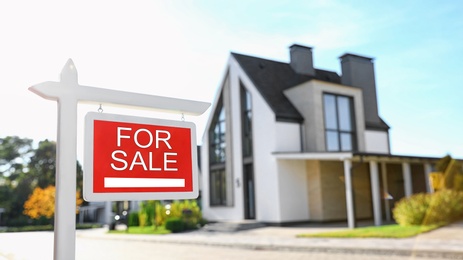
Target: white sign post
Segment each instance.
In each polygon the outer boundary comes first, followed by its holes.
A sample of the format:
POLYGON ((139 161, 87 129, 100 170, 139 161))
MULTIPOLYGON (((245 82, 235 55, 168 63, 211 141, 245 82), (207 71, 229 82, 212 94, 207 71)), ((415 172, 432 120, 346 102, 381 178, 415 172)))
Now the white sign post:
POLYGON ((55 217, 54 246, 54 260, 70 260, 75 259, 75 241, 76 181, 77 141, 77 105, 81 102, 99 104, 108 104, 151 109, 169 112, 177 112, 192 115, 202 115, 210 105, 210 103, 187 100, 134 93, 79 85, 76 68, 70 58, 61 71, 60 82, 46 82, 31 86, 29 90, 46 99, 57 101, 58 105, 57 157, 56 174, 55 217))

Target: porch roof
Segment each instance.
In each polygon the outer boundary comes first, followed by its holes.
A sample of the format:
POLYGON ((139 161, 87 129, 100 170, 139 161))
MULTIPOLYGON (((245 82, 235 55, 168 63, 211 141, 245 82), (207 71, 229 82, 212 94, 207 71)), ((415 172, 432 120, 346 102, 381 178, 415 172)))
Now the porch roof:
POLYGON ((363 161, 368 162, 368 161, 400 163, 404 162, 413 163, 433 163, 440 159, 439 157, 428 157, 409 155, 403 155, 385 154, 379 153, 357 152, 272 152, 276 159, 283 160, 314 160, 337 161, 343 161, 347 160, 359 162, 363 161))

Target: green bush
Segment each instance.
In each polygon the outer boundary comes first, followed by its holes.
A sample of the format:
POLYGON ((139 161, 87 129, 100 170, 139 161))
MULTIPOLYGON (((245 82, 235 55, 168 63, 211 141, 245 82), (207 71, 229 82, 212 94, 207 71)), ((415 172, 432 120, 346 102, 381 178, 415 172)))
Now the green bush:
POLYGON ((131 212, 128 217, 128 225, 129 227, 138 226, 140 225, 139 220, 139 216, 138 212, 131 212))
POLYGON ((413 195, 407 198, 404 198, 397 202, 393 211, 394 218, 398 224, 403 225, 445 225, 458 220, 463 219, 463 192, 452 190, 442 190, 433 194, 427 194, 421 193, 413 195))
POLYGON ((19 227, 26 226, 31 224, 29 218, 23 215, 13 219, 8 219, 6 222, 6 226, 11 227, 19 227))
POLYGON ((85 229, 102 228, 103 226, 103 224, 95 223, 77 223, 76 225, 76 229, 85 229))
POLYGON ((430 205, 430 209, 427 213, 423 223, 426 225, 433 225, 431 224, 445 225, 454 222, 458 220, 463 219, 463 192, 454 190, 442 190, 431 195, 430 205))
POLYGON ((156 205, 156 201, 144 201, 140 203, 139 220, 139 225, 143 227, 146 226, 151 226, 156 223, 154 223, 154 222, 156 215, 156 210, 155 212, 156 205))
POLYGON ((393 210, 393 216, 397 223, 404 226, 409 225, 422 225, 427 212, 429 210, 430 194, 418 193, 420 194, 415 194, 407 198, 403 198, 395 204, 395 208, 393 210))
POLYGON ((176 200, 169 204, 164 205, 158 204, 156 208, 156 225, 165 225, 168 220, 174 218, 181 219, 184 223, 184 229, 188 230, 195 229, 201 224, 202 218, 202 214, 196 200, 176 200))
POLYGON ((35 225, 37 226, 32 226, 14 227, 8 227, 6 230, 6 232, 23 232, 42 231, 53 231, 54 229, 55 228, 51 225, 35 225))
POLYGON ((174 217, 166 220, 165 227, 168 231, 169 230, 174 233, 181 232, 185 230, 185 224, 183 220, 180 218, 174 217))

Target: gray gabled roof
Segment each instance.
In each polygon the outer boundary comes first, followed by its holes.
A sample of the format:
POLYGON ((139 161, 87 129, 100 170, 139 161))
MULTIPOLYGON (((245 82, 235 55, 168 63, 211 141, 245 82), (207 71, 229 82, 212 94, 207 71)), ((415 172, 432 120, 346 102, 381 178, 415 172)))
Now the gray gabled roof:
POLYGON ((286 97, 282 91, 305 82, 314 79, 340 84, 340 78, 337 73, 325 70, 315 69, 315 76, 310 76, 296 73, 288 63, 279 62, 240 54, 232 53, 232 55, 249 77, 255 86, 272 109, 276 116, 276 121, 303 122, 303 117, 286 97))
MULTIPOLYGON (((230 53, 236 60, 249 77, 264 99, 271 108, 275 114, 277 121, 283 121, 296 122, 300 123, 304 121, 303 117, 286 97, 283 92, 287 89, 308 81, 315 79, 327 82, 341 84, 341 77, 335 72, 319 69, 315 69, 315 76, 310 76, 296 73, 291 67, 289 63, 280 62, 251 56, 234 53, 230 53)), ((380 118, 380 122, 374 124, 370 122, 366 122, 366 129, 388 130, 389 126, 380 118)))

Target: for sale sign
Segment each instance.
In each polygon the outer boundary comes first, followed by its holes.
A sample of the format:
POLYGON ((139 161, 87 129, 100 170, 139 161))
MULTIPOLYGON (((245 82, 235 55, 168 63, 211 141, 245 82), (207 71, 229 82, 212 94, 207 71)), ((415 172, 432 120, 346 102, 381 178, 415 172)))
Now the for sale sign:
POLYGON ((84 175, 84 198, 88 201, 135 200, 184 199, 196 198, 198 194, 197 158, 195 124, 188 122, 136 117, 93 112, 87 114, 85 120, 84 175))

